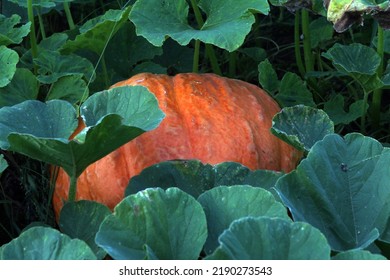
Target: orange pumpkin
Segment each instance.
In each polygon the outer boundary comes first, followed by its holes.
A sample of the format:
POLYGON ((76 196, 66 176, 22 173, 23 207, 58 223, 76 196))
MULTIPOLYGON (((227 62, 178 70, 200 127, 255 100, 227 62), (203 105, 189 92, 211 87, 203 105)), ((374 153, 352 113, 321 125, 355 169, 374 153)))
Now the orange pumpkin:
MULTIPOLYGON (((280 107, 270 96, 257 86, 238 80, 225 78, 212 74, 199 74, 189 73, 172 76, 143 73, 134 76, 128 80, 117 83, 113 87, 129 85, 141 85, 147 87, 157 98, 161 109, 167 115, 159 127, 154 130, 145 133, 98 161, 89 166, 81 175, 78 180, 77 199, 85 199, 98 201, 112 208, 123 198, 124 192, 130 178, 140 173, 144 168, 162 161, 176 159, 198 159, 204 163, 215 164, 226 161, 233 161, 238 162, 252 169, 282 170, 288 172, 295 168, 300 153, 270 133, 273 116, 280 111, 280 107)), ((53 201, 57 216, 68 195, 69 179, 64 171, 60 170, 57 180, 53 201)), ((83 129, 84 123, 80 123, 79 130, 83 129)))

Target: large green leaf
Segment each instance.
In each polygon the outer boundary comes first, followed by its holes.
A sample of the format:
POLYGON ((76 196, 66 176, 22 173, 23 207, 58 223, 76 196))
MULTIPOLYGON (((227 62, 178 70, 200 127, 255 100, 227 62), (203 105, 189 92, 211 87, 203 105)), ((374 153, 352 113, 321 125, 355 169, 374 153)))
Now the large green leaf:
POLYGON ((131 7, 127 7, 126 9, 120 10, 109 10, 104 14, 93 19, 89 20, 81 26, 79 30, 80 34, 76 36, 74 40, 67 41, 60 50, 63 53, 73 53, 78 50, 83 49, 91 50, 92 51, 99 55, 102 53, 108 42, 114 35, 122 26, 128 19, 128 15, 130 11, 131 7))
POLYGON ((84 241, 76 239, 72 239, 66 235, 52 228, 39 226, 37 227, 33 227, 25 231, 18 237, 14 239, 9 243, 3 245, 0 256, 0 259, 5 260, 96 260, 96 257, 90 248, 84 241))
POLYGON ((19 56, 18 55, 15 51, 8 48, 4 46, 0 46, 0 74, 1 72, 0 79, 0 88, 4 87, 10 83, 16 71, 16 66, 19 60, 19 56))
POLYGON ((333 123, 325 112, 321 110, 301 105, 283 108, 282 111, 274 116, 271 131, 275 135, 296 148, 308 152, 317 141, 322 140, 325 136, 334 132, 334 127, 333 123))
POLYGON ((146 131, 156 128, 164 116, 158 105, 156 97, 143 87, 138 86, 134 87, 120 87, 96 93, 88 99, 81 107, 81 115, 88 126, 72 140, 67 140, 77 126, 76 113, 72 105, 66 101, 54 100, 43 103, 36 101, 27 101, 12 107, 4 107, 0 109, 0 147, 24 154, 33 158, 55 165, 61 166, 71 176, 78 177, 88 165, 104 156, 146 131))
POLYGON ((357 82, 361 85, 366 92, 369 92, 383 86, 382 82, 377 75, 377 70, 381 62, 381 59, 377 52, 372 48, 358 43, 354 43, 349 45, 342 45, 337 43, 322 55, 330 60, 331 60, 334 66, 341 72, 352 77, 357 82))
POLYGON ((4 45, 6 46, 12 44, 20 44, 22 41, 24 37, 28 35, 30 31, 30 27, 31 23, 29 22, 19 27, 14 27, 20 23, 21 18, 20 16, 15 14, 10 17, 11 18, 6 18, 4 15, 0 14, 0 45, 4 45))
POLYGON ((374 254, 368 251, 364 250, 348 250, 350 251, 345 251, 337 254, 336 256, 332 257, 332 260, 388 260, 383 256, 378 254, 374 254))
POLYGON ((77 118, 75 109, 69 103, 61 101, 55 100, 46 103, 34 100, 29 100, 10 107, 4 107, 0 109, 0 145, 1 149, 12 149, 12 145, 9 141, 10 134, 15 133, 22 135, 40 137, 38 138, 48 139, 52 138, 57 139, 68 139, 77 126, 77 118))
POLYGON ((235 221, 230 225, 229 229, 225 230, 219 238, 220 245, 208 259, 252 260, 314 260, 323 259, 325 260, 330 258, 330 248, 326 239, 320 231, 308 224, 301 222, 292 222, 285 219, 264 217, 246 217, 235 221))
POLYGON ((333 22, 335 30, 338 32, 343 32, 349 28, 356 23, 360 24, 363 23, 363 19, 366 14, 371 14, 374 18, 378 20, 379 24, 388 29, 390 28, 388 17, 390 16, 390 3, 387 1, 379 1, 383 3, 376 3, 378 1, 360 0, 324 0, 327 10, 327 17, 329 21, 333 22))
POLYGON ((139 175, 132 177, 126 190, 124 195, 130 195, 150 187, 159 187, 165 189, 172 187, 177 187, 196 198, 207 190, 211 189, 216 186, 227 185, 250 185, 267 189, 274 187, 277 180, 283 173, 265 170, 252 171, 246 167, 238 163, 228 162, 215 165, 203 164, 197 160, 174 160, 159 163, 144 169, 139 175))
POLYGON ((161 259, 197 259, 201 251, 207 236, 207 229, 206 218, 201 205, 191 196, 176 188, 170 188, 165 191, 159 188, 153 189, 150 188, 127 197, 116 206, 113 214, 109 216, 104 220, 96 237, 96 241, 98 245, 107 251, 109 255, 115 259, 142 259, 146 258, 161 259))
POLYGON ((11 106, 22 102, 28 100, 34 100, 37 98, 39 89, 39 84, 35 76, 32 72, 27 69, 23 68, 17 68, 15 73, 10 83, 6 86, 0 89, 0 108, 4 106, 11 106))
POLYGON ((207 191, 199 196, 198 200, 203 207, 206 214, 208 227, 208 237, 205 246, 206 253, 209 254, 218 247, 218 238, 223 231, 228 228, 233 221, 243 217, 250 216, 256 217, 263 216, 284 218, 289 219, 286 209, 281 203, 277 202, 271 193, 261 188, 257 188, 246 185, 237 185, 233 186, 220 186, 207 191))
POLYGON ((98 259, 103 259, 107 253, 95 243, 95 237, 104 218, 112 213, 111 212, 108 207, 102 204, 92 201, 80 200, 82 201, 70 202, 65 203, 60 213, 59 223, 59 227, 62 233, 66 234, 72 238, 76 238, 85 241, 93 251, 98 259))
POLYGON ((297 169, 279 179, 276 187, 285 205, 291 210, 294 220, 308 222, 322 231, 327 238, 333 250, 342 251, 352 249, 365 248, 378 238, 385 228, 387 220, 390 215, 390 149, 384 149, 380 143, 374 139, 353 132, 344 137, 334 134, 327 135, 323 140, 316 143, 310 151, 306 159, 302 160, 297 169))
POLYGON ((267 1, 248 0, 201 0, 197 3, 207 16, 203 26, 198 30, 190 26, 187 19, 189 11, 188 3, 184 0, 138 0, 134 5, 130 13, 130 20, 136 25, 137 34, 143 36, 154 45, 161 46, 168 36, 182 45, 186 45, 193 39, 197 39, 203 42, 212 44, 232 52, 241 46, 246 36, 250 31, 251 27, 255 20, 252 12, 256 12, 268 14, 269 10, 269 6, 267 1))

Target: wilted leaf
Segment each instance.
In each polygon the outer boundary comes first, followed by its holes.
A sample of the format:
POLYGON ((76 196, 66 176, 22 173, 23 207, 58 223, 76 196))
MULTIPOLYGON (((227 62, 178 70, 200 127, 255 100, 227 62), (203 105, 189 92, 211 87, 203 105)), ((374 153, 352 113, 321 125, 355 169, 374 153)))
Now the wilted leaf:
POLYGON ((373 15, 373 17, 377 19, 380 25, 381 25, 385 28, 390 28, 389 15, 390 17, 390 3, 387 1, 378 4, 372 1, 362 0, 327 0, 323 2, 325 2, 327 9, 327 17, 329 21, 333 22, 335 30, 338 32, 343 32, 349 28, 354 24, 362 24, 363 22, 364 15, 369 14, 373 15))

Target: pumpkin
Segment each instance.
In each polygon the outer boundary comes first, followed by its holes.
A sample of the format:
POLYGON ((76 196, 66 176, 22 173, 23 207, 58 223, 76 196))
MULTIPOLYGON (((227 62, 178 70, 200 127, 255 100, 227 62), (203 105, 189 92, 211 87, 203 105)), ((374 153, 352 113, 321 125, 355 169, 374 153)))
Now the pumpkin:
MULTIPOLYGON (((226 161, 238 162, 252 169, 259 169, 280 170, 288 172, 295 168, 299 156, 299 152, 270 133, 273 116, 280 111, 280 107, 268 94, 258 87, 243 81, 221 77, 214 74, 202 74, 186 73, 172 76, 143 73, 134 76, 127 80, 117 83, 113 87, 129 85, 141 85, 147 87, 157 98, 161 109, 167 115, 159 127, 151 131, 145 133, 89 166, 78 179, 76 199, 94 200, 103 203, 112 209, 123 197, 125 189, 128 184, 130 178, 140 173, 144 168, 162 161, 177 159, 198 159, 204 163, 215 164, 226 161)), ((69 181, 68 175, 61 169, 57 178, 53 201, 57 216, 68 195, 69 181)), ((85 125, 81 122, 77 131, 81 130, 85 125)))

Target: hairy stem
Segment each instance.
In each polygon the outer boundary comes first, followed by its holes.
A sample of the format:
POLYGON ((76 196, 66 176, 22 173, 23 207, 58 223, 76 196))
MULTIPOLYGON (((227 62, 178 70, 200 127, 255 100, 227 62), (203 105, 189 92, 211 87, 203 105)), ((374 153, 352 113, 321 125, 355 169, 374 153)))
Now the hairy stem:
POLYGON ((305 75, 305 68, 303 64, 300 48, 300 16, 299 12, 296 12, 295 14, 294 33, 294 45, 295 57, 298 69, 300 74, 303 79, 305 75))
POLYGON ((76 29, 75 28, 75 26, 70 9, 70 5, 69 2, 65 2, 63 3, 64 9, 68 23, 70 30, 76 29))
MULTIPOLYGON (((381 89, 376 89, 373 93, 373 97, 371 107, 372 112, 373 124, 374 128, 378 128, 380 124, 380 118, 382 94, 382 89, 380 88, 381 89)), ((380 65, 377 70, 377 74, 380 79, 383 75, 384 69, 384 31, 382 27, 378 25, 377 34, 378 41, 377 42, 377 52, 379 55, 381 59, 381 61, 380 65)))
MULTIPOLYGON (((210 44, 206 44, 206 53, 209 60, 214 73, 221 75, 221 70, 219 66, 217 58, 215 52, 213 48, 210 44)), ((197 5, 197 1, 195 0, 191 0, 191 5, 194 12, 197 23, 199 27, 200 30, 204 24, 204 20, 203 19, 199 8, 197 5)), ((195 55, 194 57, 194 64, 195 62, 195 55)), ((199 61, 199 58, 197 58, 197 61, 199 61)))

